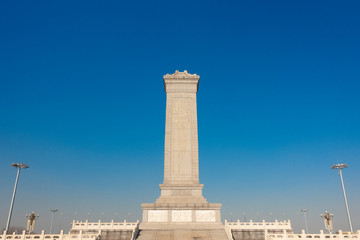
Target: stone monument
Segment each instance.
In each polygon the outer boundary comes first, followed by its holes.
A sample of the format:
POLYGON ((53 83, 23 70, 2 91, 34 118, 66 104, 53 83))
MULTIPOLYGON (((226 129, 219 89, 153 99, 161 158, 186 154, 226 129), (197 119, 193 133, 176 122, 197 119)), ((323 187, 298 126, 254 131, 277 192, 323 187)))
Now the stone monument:
MULTIPOLYGON (((202 194, 203 185, 199 181, 198 133, 197 122, 197 109, 196 96, 199 84, 199 76, 195 74, 189 74, 186 70, 182 72, 177 71, 173 74, 166 74, 164 77, 164 85, 167 96, 166 105, 165 150, 164 151, 164 181, 160 186, 161 194, 155 203, 146 203, 142 204, 143 214, 143 220, 140 226, 140 233, 147 229, 209 229, 222 229, 224 234, 220 233, 221 237, 215 239, 221 239, 226 236, 221 220, 220 214, 221 204, 213 203, 208 203, 202 194)), ((214 239, 212 238, 202 238, 194 233, 198 239, 214 239)), ((185 236, 179 236, 180 239, 185 236)))

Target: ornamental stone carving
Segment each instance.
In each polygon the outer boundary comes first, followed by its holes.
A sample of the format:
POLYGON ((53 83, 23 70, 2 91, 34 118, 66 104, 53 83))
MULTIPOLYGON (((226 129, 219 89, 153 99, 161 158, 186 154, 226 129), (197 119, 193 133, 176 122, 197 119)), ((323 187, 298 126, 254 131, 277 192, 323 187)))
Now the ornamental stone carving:
POLYGON ((200 77, 196 74, 189 74, 186 70, 183 72, 179 72, 177 69, 174 74, 168 74, 164 75, 164 79, 165 91, 168 93, 196 93, 198 90, 199 79, 200 77))
POLYGON ((215 222, 216 220, 215 211, 213 210, 197 210, 196 213, 196 222, 215 222))
POLYGON ((188 78, 195 78, 199 79, 199 75, 195 74, 190 74, 186 71, 188 70, 184 70, 184 72, 180 72, 177 70, 176 69, 175 73, 171 74, 168 74, 164 75, 164 78, 168 78, 177 79, 177 78, 181 79, 188 78))
POLYGON ((148 222, 167 222, 168 220, 168 211, 166 210, 149 210, 148 213, 148 222))
POLYGON ((192 220, 192 211, 190 210, 172 210, 172 222, 191 222, 192 220))

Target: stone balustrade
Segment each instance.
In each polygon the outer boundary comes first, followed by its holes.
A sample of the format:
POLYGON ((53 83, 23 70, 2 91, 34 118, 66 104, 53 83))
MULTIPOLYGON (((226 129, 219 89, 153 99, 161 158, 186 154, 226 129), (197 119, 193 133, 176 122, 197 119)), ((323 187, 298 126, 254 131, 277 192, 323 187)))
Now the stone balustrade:
POLYGON ((100 220, 97 222, 89 222, 88 220, 84 221, 77 221, 73 220, 72 226, 72 230, 119 230, 134 229, 138 228, 139 224, 139 219, 135 222, 127 222, 125 219, 124 222, 114 222, 113 220, 110 222, 103 222, 100 220))
POLYGON ((355 233, 349 233, 351 232, 343 233, 341 230, 337 232, 339 233, 333 234, 325 234, 322 229, 319 234, 306 234, 304 230, 303 229, 301 234, 297 234, 287 233, 285 230, 284 232, 280 234, 276 233, 276 234, 271 233, 267 233, 265 237, 265 240, 297 240, 301 239, 308 240, 312 239, 315 240, 328 240, 332 239, 341 240, 359 240, 360 238, 360 230, 355 233))
POLYGON ((288 230, 292 229, 290 220, 286 221, 279 221, 275 220, 275 222, 267 222, 264 220, 261 222, 254 222, 251 220, 248 222, 240 222, 240 220, 237 220, 237 222, 228 222, 226 219, 225 222, 225 228, 240 229, 263 229, 261 230, 268 229, 277 230, 290 229, 288 230))
POLYGON ((107 222, 100 222, 102 221, 94 222, 85 221, 83 222, 74 220, 72 223, 72 227, 69 234, 64 234, 63 230, 60 231, 60 234, 45 234, 44 230, 39 234, 29 234, 25 231, 21 234, 8 234, 4 231, 3 235, 0 235, 0 240, 97 240, 101 239, 102 232, 107 231, 112 231, 131 230, 132 234, 131 239, 135 239, 138 233, 139 229, 139 221, 133 222, 127 222, 126 220, 123 222, 113 222, 115 221, 107 222))
POLYGON ((291 224, 290 220, 286 221, 279 221, 275 220, 274 222, 267 222, 264 220, 261 222, 254 222, 251 220, 248 222, 240 222, 240 219, 235 222, 229 222, 225 219, 225 230, 228 236, 229 240, 233 240, 232 234, 232 230, 249 231, 259 230, 263 230, 266 233, 268 230, 273 231, 288 231, 292 232, 291 224))
POLYGON ((3 235, 0 235, 0 240, 96 240, 99 236, 101 234, 83 234, 81 230, 78 234, 64 234, 62 229, 59 234, 45 234, 45 233, 44 229, 40 234, 29 234, 24 230, 22 234, 18 234, 12 233, 14 234, 6 234, 6 231, 3 232, 3 235))

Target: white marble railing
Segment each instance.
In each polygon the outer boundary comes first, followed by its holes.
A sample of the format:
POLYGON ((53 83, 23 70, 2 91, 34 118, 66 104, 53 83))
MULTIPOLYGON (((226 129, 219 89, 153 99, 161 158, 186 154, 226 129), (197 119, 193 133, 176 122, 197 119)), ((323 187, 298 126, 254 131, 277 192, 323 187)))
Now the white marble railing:
POLYGON ((60 231, 60 234, 45 234, 44 230, 39 234, 27 234, 24 230, 22 234, 8 234, 4 231, 3 235, 0 235, 0 240, 97 240, 101 236, 102 230, 132 230, 132 235, 131 239, 135 239, 139 231, 139 221, 135 222, 126 222, 126 220, 123 222, 113 222, 115 221, 107 222, 87 222, 89 221, 82 222, 74 220, 72 224, 72 230, 78 230, 77 233, 64 234, 63 230, 60 231), (91 230, 97 233, 90 233, 86 230, 91 230))
POLYGON ((138 228, 139 224, 139 219, 135 222, 127 222, 125 219, 124 222, 114 222, 113 220, 110 222, 101 222, 100 220, 97 222, 90 222, 87 220, 83 222, 73 220, 72 226, 72 230, 105 230, 109 229, 113 230, 130 229, 134 229, 138 228))
POLYGON ((22 234, 14 234, 16 233, 10 234, 6 234, 6 231, 4 231, 3 235, 0 235, 0 240, 96 240, 100 234, 83 234, 81 230, 80 233, 76 234, 65 234, 64 235, 63 230, 58 234, 45 234, 45 233, 44 229, 40 234, 27 234, 24 230, 22 234))
POLYGON ((355 233, 344 233, 340 230, 338 233, 334 234, 324 234, 323 230, 320 231, 320 234, 306 234, 304 230, 303 229, 301 234, 297 234, 287 233, 285 230, 283 233, 277 234, 270 233, 266 233, 265 240, 295 240, 304 239, 308 240, 312 239, 317 240, 328 240, 332 239, 341 240, 359 240, 360 238, 360 230, 355 233))
POLYGON ((110 222, 103 222, 100 220, 97 222, 90 222, 87 220, 83 222, 73 220, 72 226, 71 230, 77 230, 87 232, 85 231, 94 230, 99 231, 100 235, 102 230, 132 230, 132 235, 131 239, 135 239, 136 238, 139 231, 139 219, 135 222, 127 222, 125 219, 124 222, 114 222, 113 220, 110 222))
POLYGON ((248 222, 240 222, 240 220, 237 220, 237 222, 228 222, 226 219, 225 221, 225 227, 236 229, 274 229, 278 230, 287 229, 291 229, 291 224, 290 220, 286 221, 279 221, 275 220, 275 222, 265 222, 265 220, 264 220, 261 222, 254 222, 251 220, 248 222))
POLYGON ((240 220, 237 220, 237 222, 229 222, 225 219, 225 230, 230 240, 232 239, 232 230, 265 230, 265 232, 268 230, 284 230, 284 231, 288 230, 292 230, 290 220, 286 221, 279 221, 275 220, 275 222, 265 222, 265 219, 261 222, 254 222, 251 220, 248 222, 240 222, 240 220))

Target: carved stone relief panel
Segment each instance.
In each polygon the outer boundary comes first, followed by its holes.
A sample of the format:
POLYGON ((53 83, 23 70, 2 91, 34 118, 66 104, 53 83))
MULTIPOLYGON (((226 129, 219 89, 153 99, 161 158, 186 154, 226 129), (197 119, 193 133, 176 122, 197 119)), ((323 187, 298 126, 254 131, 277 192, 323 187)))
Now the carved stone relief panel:
POLYGON ((192 195, 192 191, 190 190, 172 190, 171 193, 172 196, 190 196, 192 195))
POLYGON ((191 222, 192 220, 192 211, 190 210, 173 210, 172 213, 172 222, 191 222))
POLYGON ((214 210, 197 210, 196 213, 196 222, 215 222, 216 220, 215 215, 216 215, 214 210))
POLYGON ((166 210, 149 210, 148 213, 148 222, 167 222, 168 220, 168 211, 166 210))

